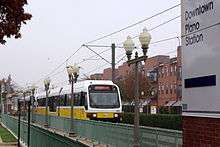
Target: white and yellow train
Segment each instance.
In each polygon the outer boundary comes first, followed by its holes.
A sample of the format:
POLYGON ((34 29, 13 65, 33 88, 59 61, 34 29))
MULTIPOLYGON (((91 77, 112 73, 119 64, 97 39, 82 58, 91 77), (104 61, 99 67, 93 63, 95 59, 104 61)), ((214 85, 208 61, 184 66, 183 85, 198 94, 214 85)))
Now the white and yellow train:
MULTIPOLYGON (((78 82, 74 84, 74 118, 78 119, 91 120, 100 120, 119 121, 121 120, 122 106, 121 102, 121 98, 118 86, 111 81, 103 80, 86 80, 84 81, 78 82)), ((49 93, 48 100, 48 113, 49 115, 65 117, 70 117, 71 113, 71 88, 70 84, 60 88, 51 89, 49 93)), ((38 114, 45 115, 46 107, 45 108, 46 100, 46 96, 45 92, 36 94, 37 107, 36 105, 35 113, 38 114)))

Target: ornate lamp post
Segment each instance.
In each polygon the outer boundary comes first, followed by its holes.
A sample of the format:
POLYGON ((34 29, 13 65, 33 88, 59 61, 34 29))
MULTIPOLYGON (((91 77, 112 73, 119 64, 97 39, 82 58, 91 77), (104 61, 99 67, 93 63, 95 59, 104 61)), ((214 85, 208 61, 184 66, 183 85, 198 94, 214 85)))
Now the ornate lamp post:
POLYGON ((141 43, 143 51, 143 56, 138 57, 138 52, 135 53, 135 58, 133 59, 131 59, 132 51, 133 51, 135 47, 134 43, 131 38, 132 37, 128 36, 126 41, 125 41, 123 45, 126 52, 126 53, 128 60, 127 62, 129 66, 133 64, 135 65, 135 108, 134 125, 134 140, 133 146, 136 147, 140 147, 140 138, 139 121, 139 85, 138 70, 138 66, 140 62, 145 61, 146 61, 147 57, 147 52, 149 44, 151 39, 151 35, 148 32, 146 28, 144 28, 142 33, 140 34, 139 39, 139 40, 141 43))
POLYGON ((33 104, 34 100, 35 88, 36 88, 33 84, 28 91, 29 92, 31 93, 30 97, 28 98, 30 98, 28 102, 28 131, 27 142, 27 146, 29 147, 30 145, 30 125, 31 115, 32 117, 32 122, 34 122, 33 119, 33 107, 34 109, 33 104), (31 107, 32 105, 32 109, 31 111, 31 107), (32 115, 29 114, 32 113, 32 115))
POLYGON ((46 104, 45 117, 45 125, 43 126, 48 127, 48 100, 49 90, 50 82, 51 82, 49 78, 46 78, 44 81, 45 90, 46 94, 46 100, 45 104, 46 102, 45 106, 46 104))
POLYGON ((32 112, 31 110, 32 116, 32 122, 34 123, 35 122, 34 113, 35 105, 34 107, 35 99, 35 95, 34 97, 35 93, 36 87, 37 86, 33 85, 31 87, 31 96, 30 103, 32 107, 32 112))
POLYGON ((24 89, 22 90, 23 96, 23 115, 24 115, 23 119, 26 120, 26 114, 27 116, 26 111, 26 90, 24 89))
POLYGON ((74 128, 74 108, 73 110, 74 104, 74 82, 75 84, 79 75, 79 67, 76 65, 70 65, 68 66, 67 67, 67 71, 69 79, 69 83, 71 84, 71 120, 70 129, 69 136, 73 137, 74 135, 75 137, 74 128))

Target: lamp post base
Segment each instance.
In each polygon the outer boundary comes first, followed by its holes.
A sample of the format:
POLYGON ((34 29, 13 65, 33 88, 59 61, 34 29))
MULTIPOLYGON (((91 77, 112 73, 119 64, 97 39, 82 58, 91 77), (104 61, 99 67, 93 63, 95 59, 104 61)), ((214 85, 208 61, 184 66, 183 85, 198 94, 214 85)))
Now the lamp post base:
POLYGON ((77 137, 77 134, 73 132, 69 132, 69 137, 77 137))

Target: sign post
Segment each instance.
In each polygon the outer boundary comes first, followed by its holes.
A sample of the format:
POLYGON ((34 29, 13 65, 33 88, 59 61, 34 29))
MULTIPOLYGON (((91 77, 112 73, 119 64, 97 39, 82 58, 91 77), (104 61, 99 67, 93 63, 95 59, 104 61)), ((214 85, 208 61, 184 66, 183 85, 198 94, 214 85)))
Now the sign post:
POLYGON ((220 139, 215 138, 220 134, 220 130, 216 128, 220 128, 220 42, 219 38, 220 34, 220 0, 181 0, 181 10, 182 16, 181 20, 182 49, 183 54, 182 60, 183 90, 182 88, 183 102, 182 101, 183 109, 183 133, 184 137, 183 142, 184 146, 220 146, 220 139))

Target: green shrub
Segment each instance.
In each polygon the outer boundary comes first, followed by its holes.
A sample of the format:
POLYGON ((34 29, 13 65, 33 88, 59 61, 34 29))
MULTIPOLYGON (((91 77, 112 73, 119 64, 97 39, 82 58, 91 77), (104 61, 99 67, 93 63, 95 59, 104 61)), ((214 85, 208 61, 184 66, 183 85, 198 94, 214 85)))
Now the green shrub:
MULTIPOLYGON (((181 115, 169 114, 159 114, 153 115, 149 114, 149 115, 140 113, 140 125, 143 126, 156 127, 170 129, 178 130, 182 130, 182 119, 181 115)), ((122 123, 133 124, 134 120, 134 113, 124 113, 122 117, 122 123)))

